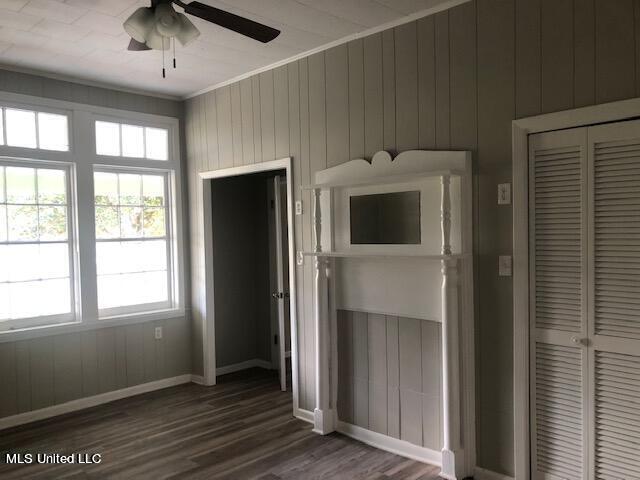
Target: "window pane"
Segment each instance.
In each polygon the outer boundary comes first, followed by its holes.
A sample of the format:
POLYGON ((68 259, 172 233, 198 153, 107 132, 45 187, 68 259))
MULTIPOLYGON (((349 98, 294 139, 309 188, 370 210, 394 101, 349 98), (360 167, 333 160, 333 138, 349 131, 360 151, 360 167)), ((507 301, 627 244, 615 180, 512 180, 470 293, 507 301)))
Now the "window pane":
POLYGON ((139 158, 144 157, 144 137, 143 133, 144 131, 143 127, 122 124, 122 155, 126 157, 134 157, 139 158))
POLYGON ((162 129, 146 127, 145 131, 146 141, 146 157, 150 159, 163 160, 168 160, 168 132, 166 129, 162 129))
POLYGON ((96 153, 100 155, 119 156, 120 154, 120 131, 119 124, 116 123, 95 121, 96 135, 96 153))
POLYGON ((7 239, 7 218, 6 216, 7 214, 5 205, 0 205, 0 242, 5 242, 7 239))
POLYGON ((39 206, 39 234, 40 240, 49 241, 62 241, 67 239, 66 207, 54 206, 39 206))
POLYGON ((4 245, 0 245, 0 286, 2 282, 7 282, 9 278, 9 267, 8 246, 4 245))
POLYGON ((156 175, 143 175, 143 200, 145 206, 164 206, 164 177, 156 175))
POLYGON ((96 255, 97 271, 98 275, 103 275, 123 273, 135 273, 153 271, 166 271, 166 240, 117 242, 98 242, 96 248, 96 255))
POLYGON ((45 279, 64 278, 69 276, 69 246, 65 243, 58 244, 41 244, 40 246, 39 265, 39 278, 45 279))
POLYGON ((38 244, 18 245, 13 245, 8 245, 6 249, 8 270, 8 280, 12 282, 34 280, 40 279, 40 269, 38 264, 40 259, 38 244))
POLYGON ((121 217, 121 236, 124 238, 134 238, 142 236, 142 207, 120 207, 121 217))
POLYGON ((19 147, 35 148, 37 146, 36 141, 36 127, 35 112, 22 110, 6 109, 6 133, 7 145, 19 147))
POLYGON ((119 174, 120 200, 120 205, 142 205, 141 194, 142 193, 141 186, 141 175, 129 174, 119 174))
POLYGON ((163 207, 148 207, 144 209, 143 223, 144 237, 162 237, 166 235, 165 220, 165 211, 163 207))
POLYGON ((1 203, 5 202, 5 198, 4 185, 5 184, 4 179, 4 167, 0 165, 0 203, 1 203))
POLYGON ((100 172, 94 172, 94 185, 95 203, 98 205, 118 205, 118 178, 117 174, 100 172))
POLYGON ((167 278, 166 272, 152 272, 148 273, 136 273, 117 275, 98 276, 98 307, 101 309, 140 304, 168 301, 167 278))
POLYGON ((37 240, 38 231, 37 218, 37 206, 12 205, 7 206, 8 214, 8 241, 30 241, 37 240))
POLYGON ((68 126, 68 120, 66 115, 53 114, 41 112, 38 113, 38 132, 39 148, 48 150, 69 151, 68 126))
POLYGON ((118 238, 120 235, 120 225, 117 207, 105 207, 97 206, 95 212, 96 238, 103 239, 118 238))
POLYGON ((69 279, 56 279, 52 280, 44 280, 40 282, 40 304, 42 307, 41 315, 51 315, 69 313, 71 312, 71 306, 70 283, 69 279))
POLYGON ((8 284, 9 288, 9 301, 10 305, 9 318, 26 318, 39 316, 43 310, 39 301, 34 301, 34 299, 40 299, 41 289, 39 280, 32 282, 28 282, 12 283, 8 284))
POLYGON ((66 204, 66 185, 65 172, 60 170, 44 169, 38 169, 37 172, 38 198, 38 202, 42 204, 66 204))
POLYGON ((35 169, 22 167, 6 167, 6 177, 7 203, 28 204, 34 204, 36 199, 35 190, 35 169))
POLYGON ((9 285, 0 283, 0 320, 7 319, 9 318, 10 314, 9 285))

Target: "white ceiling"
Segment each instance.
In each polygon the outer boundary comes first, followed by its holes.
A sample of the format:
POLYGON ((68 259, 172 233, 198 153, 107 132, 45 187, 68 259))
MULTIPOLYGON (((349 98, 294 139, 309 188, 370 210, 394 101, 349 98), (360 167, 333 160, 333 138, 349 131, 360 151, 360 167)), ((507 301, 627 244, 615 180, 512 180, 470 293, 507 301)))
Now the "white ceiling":
MULTIPOLYGON (((150 0, 0 0, 0 65, 48 73, 123 88, 182 97, 255 70, 402 18, 450 2, 446 0, 226 0, 200 0, 205 3, 275 27, 282 31, 279 37, 265 45, 197 18, 190 17, 202 34, 198 40, 185 48, 177 47, 177 70, 167 69, 167 79, 161 77, 161 51, 131 52, 126 50, 129 38, 123 30, 122 23, 137 7, 150 5, 150 0)), ((169 66, 172 60, 167 57, 166 61, 169 66)))

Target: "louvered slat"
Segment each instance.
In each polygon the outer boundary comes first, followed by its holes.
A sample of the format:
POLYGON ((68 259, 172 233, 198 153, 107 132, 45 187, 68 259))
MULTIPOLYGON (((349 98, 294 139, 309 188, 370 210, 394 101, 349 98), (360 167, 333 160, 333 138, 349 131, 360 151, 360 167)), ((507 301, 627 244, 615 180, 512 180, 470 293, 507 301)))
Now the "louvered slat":
POLYGON ((609 352, 597 351, 595 355, 594 383, 595 387, 595 460, 596 478, 631 479, 640 479, 640 356, 635 356, 609 352))
POLYGON ((534 151, 534 192, 535 232, 534 236, 536 293, 535 300, 535 322, 537 328, 576 332, 581 329, 581 257, 582 245, 581 232, 582 228, 581 211, 581 183, 582 171, 580 146, 543 149, 534 151))
POLYGON ((594 254, 594 324, 596 334, 630 338, 640 338, 640 143, 636 140, 618 140, 613 142, 595 143, 593 164, 594 254))
POLYGON ((582 384, 583 373, 581 363, 581 354, 580 349, 540 343, 536 343, 535 393, 536 449, 536 470, 540 473, 553 475, 557 477, 578 480, 583 478, 583 457, 582 453, 583 437, 582 384))

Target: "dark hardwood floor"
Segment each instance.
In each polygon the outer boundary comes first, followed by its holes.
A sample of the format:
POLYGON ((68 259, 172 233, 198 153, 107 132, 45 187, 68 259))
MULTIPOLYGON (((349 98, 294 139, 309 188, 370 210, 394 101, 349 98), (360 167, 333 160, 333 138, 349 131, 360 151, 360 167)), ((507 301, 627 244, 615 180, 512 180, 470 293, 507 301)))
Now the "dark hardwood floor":
POLYGON ((279 392, 277 376, 259 368, 220 377, 218 386, 210 387, 187 384, 133 397, 97 407, 0 432, 0 476, 1 480, 18 479, 259 479, 263 480, 316 479, 399 479, 428 480, 437 479, 438 468, 403 458, 368 446, 337 433, 322 437, 312 433, 310 424, 292 417, 291 394, 279 392), (102 463, 90 465, 9 465, 5 463, 5 452, 18 453, 102 454, 102 463))

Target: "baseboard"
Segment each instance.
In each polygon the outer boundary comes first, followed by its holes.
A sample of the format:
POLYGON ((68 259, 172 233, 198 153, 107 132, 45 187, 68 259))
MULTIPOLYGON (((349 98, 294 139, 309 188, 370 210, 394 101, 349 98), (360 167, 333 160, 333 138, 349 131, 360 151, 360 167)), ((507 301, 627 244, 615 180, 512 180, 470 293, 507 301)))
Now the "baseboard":
POLYGON ((337 431, 341 433, 364 443, 389 452, 415 460, 441 467, 442 461, 442 456, 441 452, 412 444, 408 442, 390 437, 358 426, 339 421, 337 423, 337 431))
POLYGON ((190 377, 192 383, 195 383, 199 385, 206 385, 205 381, 203 376, 199 375, 193 375, 193 373, 190 377))
POLYGON ((312 424, 314 423, 314 417, 313 412, 304 409, 298 408, 294 410, 294 416, 299 419, 312 424))
POLYGON ((9 428, 57 416, 92 407, 117 400, 173 386, 191 382, 193 377, 188 374, 177 376, 137 385, 88 397, 78 399, 52 406, 32 411, 14 415, 8 417, 0 418, 0 430, 9 428))
POLYGON ((477 466, 474 470, 474 480, 515 480, 514 478, 509 476, 494 472, 477 466))
POLYGON ((272 369, 272 363, 262 359, 252 359, 246 361, 234 364, 216 368, 216 376, 224 375, 251 368, 257 367, 267 369, 272 369))

